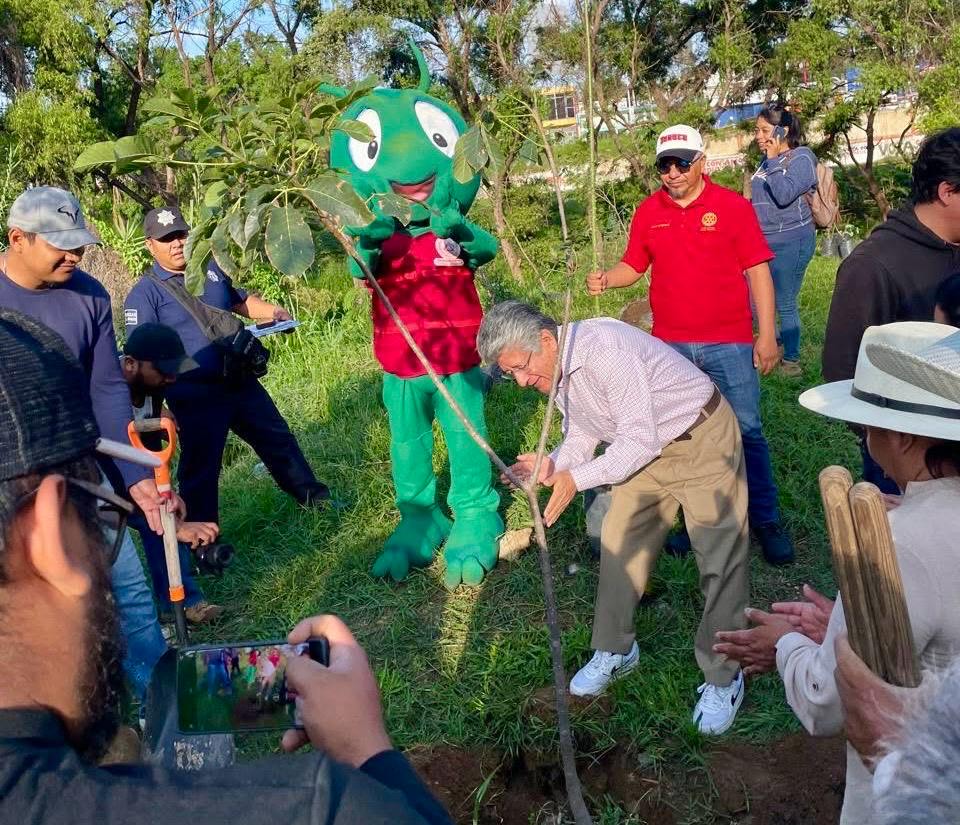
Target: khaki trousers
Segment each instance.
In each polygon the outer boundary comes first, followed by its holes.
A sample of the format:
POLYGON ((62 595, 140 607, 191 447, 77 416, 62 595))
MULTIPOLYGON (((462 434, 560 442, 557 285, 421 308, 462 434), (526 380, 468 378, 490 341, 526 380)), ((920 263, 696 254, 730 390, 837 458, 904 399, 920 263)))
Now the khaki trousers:
POLYGON ((626 654, 635 640, 634 612, 667 535, 681 506, 700 574, 700 587, 706 602, 695 640, 695 657, 708 683, 726 687, 735 675, 739 664, 712 651, 715 631, 745 628, 744 610, 749 602, 747 505, 748 499, 743 451, 737 419, 724 399, 711 415, 687 435, 668 444, 659 457, 613 489, 611 506, 604 520, 601 535, 601 559, 592 638, 593 649, 626 654))

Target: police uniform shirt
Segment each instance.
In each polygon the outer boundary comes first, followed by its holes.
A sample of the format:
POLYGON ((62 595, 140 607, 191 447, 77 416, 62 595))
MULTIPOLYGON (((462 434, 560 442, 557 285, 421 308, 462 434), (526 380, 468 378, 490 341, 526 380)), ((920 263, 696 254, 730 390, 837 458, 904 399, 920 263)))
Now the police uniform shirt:
MULTIPOLYGON (((170 292, 145 275, 137 283, 126 298, 124 305, 124 318, 127 336, 140 324, 151 322, 164 324, 176 330, 182 341, 187 354, 197 362, 198 368, 179 377, 177 383, 201 380, 212 381, 221 374, 222 356, 219 350, 207 337, 199 325, 170 292)), ((234 286, 231 280, 212 259, 207 265, 203 291, 199 297, 206 305, 219 309, 229 311, 246 300, 248 292, 234 286)), ((163 281, 183 277, 182 273, 169 272, 155 262, 151 271, 163 281)))

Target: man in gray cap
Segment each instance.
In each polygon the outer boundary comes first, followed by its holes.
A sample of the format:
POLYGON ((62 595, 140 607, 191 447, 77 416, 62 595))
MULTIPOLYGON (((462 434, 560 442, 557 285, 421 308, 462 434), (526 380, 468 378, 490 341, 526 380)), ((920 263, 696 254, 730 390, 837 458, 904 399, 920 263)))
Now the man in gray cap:
MULTIPOLYGON (((7 220, 8 249, 0 261, 0 308, 17 310, 54 330, 63 338, 80 363, 87 378, 96 421, 102 436, 128 444, 127 426, 132 417, 129 393, 120 369, 109 295, 101 284, 77 267, 85 245, 99 242, 87 229, 78 199, 62 189, 44 186, 26 190, 13 202, 7 220)), ((152 596, 132 540, 126 535, 112 570, 112 584, 127 642, 126 672, 138 694, 144 695, 151 671, 166 647, 158 622, 152 596)), ((144 514, 152 529, 159 533, 161 499, 151 470, 143 465, 100 457, 100 466, 119 495, 128 495, 144 514)))

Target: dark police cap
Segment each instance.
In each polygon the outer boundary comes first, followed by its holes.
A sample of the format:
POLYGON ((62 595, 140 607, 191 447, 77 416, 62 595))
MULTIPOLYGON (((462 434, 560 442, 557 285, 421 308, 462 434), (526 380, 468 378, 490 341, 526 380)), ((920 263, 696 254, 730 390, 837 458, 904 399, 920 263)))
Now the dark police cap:
POLYGON ((151 362, 161 372, 167 375, 177 375, 196 368, 198 363, 187 355, 179 334, 171 327, 158 323, 145 323, 136 327, 127 338, 124 348, 124 354, 138 360, 151 362))
POLYGON ((88 378, 62 338, 49 328, 16 311, 0 309, 0 482, 30 475, 96 452, 154 467, 158 462, 150 455, 127 445, 100 438, 90 399, 88 378))
POLYGON ((149 210, 144 217, 144 234, 147 239, 159 239, 178 232, 190 232, 190 227, 185 221, 179 208, 175 206, 164 206, 149 210))

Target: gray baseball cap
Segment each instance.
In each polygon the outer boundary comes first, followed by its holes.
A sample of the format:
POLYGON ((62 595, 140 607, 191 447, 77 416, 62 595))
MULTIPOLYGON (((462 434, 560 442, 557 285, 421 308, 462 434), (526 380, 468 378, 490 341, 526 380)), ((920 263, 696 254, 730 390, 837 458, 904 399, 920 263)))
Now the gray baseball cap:
POLYGON ((12 203, 7 219, 7 228, 18 228, 25 232, 35 233, 56 248, 62 250, 71 250, 101 242, 87 229, 79 201, 71 193, 55 187, 41 186, 26 190, 12 203))

